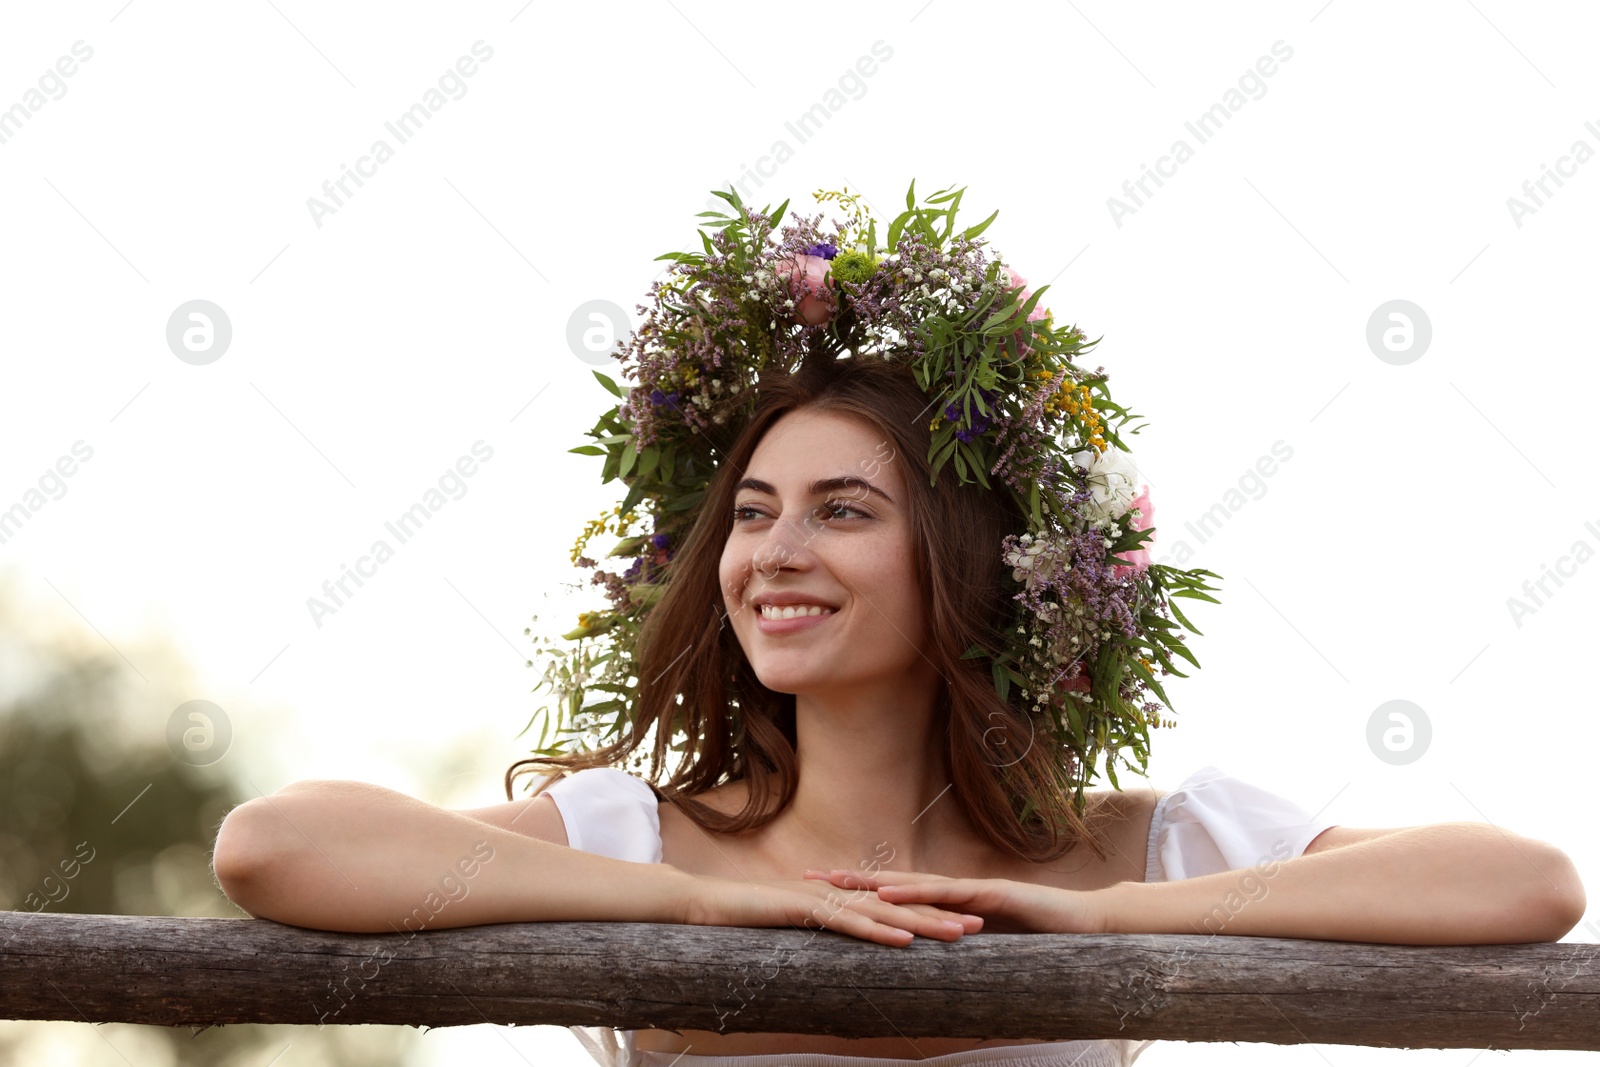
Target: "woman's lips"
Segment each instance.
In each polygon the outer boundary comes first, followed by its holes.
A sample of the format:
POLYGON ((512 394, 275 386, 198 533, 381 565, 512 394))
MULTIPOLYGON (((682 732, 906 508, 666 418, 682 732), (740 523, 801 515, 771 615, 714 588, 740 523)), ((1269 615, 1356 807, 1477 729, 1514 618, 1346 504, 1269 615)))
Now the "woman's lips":
POLYGON ((763 634, 780 635, 809 629, 826 622, 837 614, 837 610, 828 611, 818 615, 800 615, 786 619, 770 619, 763 616, 758 608, 756 612, 757 631, 763 634))

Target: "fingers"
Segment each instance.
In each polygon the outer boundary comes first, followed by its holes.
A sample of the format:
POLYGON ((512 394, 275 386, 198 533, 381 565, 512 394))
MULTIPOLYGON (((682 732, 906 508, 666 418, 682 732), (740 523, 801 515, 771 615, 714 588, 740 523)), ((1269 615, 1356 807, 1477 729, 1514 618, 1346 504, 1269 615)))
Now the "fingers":
POLYGON ((808 868, 805 878, 828 881, 839 888, 853 890, 857 896, 872 891, 879 900, 898 906, 928 907, 927 913, 960 926, 965 932, 974 933, 983 927, 983 917, 961 910, 949 910, 933 907, 934 901, 973 908, 983 891, 974 881, 904 872, 883 872, 875 877, 847 870, 823 871, 808 868), (893 880, 907 875, 920 881, 896 885, 893 880))
POLYGON ((901 903, 894 906, 909 909, 960 925, 965 933, 977 933, 984 927, 985 919, 979 915, 948 910, 929 905, 914 903, 901 903))
POLYGON ((863 894, 861 899, 852 901, 850 907, 880 924, 910 931, 917 935, 947 941, 957 941, 963 934, 979 932, 985 924, 982 916, 963 914, 924 904, 902 904, 880 900, 875 896, 863 894))
MULTIPOLYGON (((904 947, 910 944, 918 932, 925 932, 926 928, 916 931, 876 920, 862 912, 845 909, 830 908, 825 916, 817 914, 824 909, 817 908, 806 918, 806 925, 816 924, 820 927, 878 943, 899 947, 904 947)), ((947 929, 939 933, 947 939, 951 936, 947 929)))
POLYGON ((882 900, 863 890, 845 901, 830 893, 827 906, 813 909, 811 919, 827 928, 887 944, 907 945, 914 935, 946 941, 957 941, 964 933, 974 933, 981 929, 984 921, 981 917, 951 912, 928 905, 904 906, 882 900))

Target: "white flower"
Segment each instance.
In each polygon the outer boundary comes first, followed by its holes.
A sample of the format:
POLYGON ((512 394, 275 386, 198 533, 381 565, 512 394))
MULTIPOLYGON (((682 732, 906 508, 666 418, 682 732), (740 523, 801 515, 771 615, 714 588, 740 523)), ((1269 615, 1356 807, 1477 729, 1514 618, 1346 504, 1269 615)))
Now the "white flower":
POLYGON ((1108 447, 1103 453, 1090 448, 1073 454, 1071 458, 1076 465, 1087 470, 1087 483, 1093 498, 1086 506, 1089 521, 1119 519, 1129 510, 1138 494, 1137 481, 1140 475, 1127 452, 1114 447, 1108 447))
POLYGON ((1039 557, 1049 547, 1046 539, 1040 538, 1027 543, 1020 549, 1013 549, 1006 554, 1005 561, 1013 565, 1013 580, 1019 582, 1028 582, 1030 588, 1034 587, 1038 573, 1037 568, 1039 557))

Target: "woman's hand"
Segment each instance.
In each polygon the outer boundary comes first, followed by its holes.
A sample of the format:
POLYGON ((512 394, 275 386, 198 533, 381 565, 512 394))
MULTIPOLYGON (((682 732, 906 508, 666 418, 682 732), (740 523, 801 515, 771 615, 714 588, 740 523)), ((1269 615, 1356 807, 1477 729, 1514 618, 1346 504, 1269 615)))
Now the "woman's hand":
POLYGON ((697 875, 685 906, 684 922, 696 925, 824 928, 881 944, 904 947, 917 935, 951 942, 982 927, 983 919, 925 904, 888 902, 866 888, 840 888, 817 879, 758 881, 697 875))
POLYGON ((955 909, 982 917, 989 933, 1105 933, 1105 915, 1094 892, 1068 890, 1005 879, 951 878, 934 874, 904 871, 878 871, 874 876, 847 870, 821 871, 806 870, 806 879, 823 881, 843 889, 874 889, 881 901, 903 905, 918 902, 955 909))

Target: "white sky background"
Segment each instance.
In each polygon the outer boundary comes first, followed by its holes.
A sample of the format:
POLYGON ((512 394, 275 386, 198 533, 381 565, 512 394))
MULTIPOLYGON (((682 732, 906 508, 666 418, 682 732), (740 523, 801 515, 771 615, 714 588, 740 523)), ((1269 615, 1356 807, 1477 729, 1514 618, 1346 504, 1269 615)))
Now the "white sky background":
MULTIPOLYGON (((1572 674, 1595 643, 1600 510, 1593 474, 1595 234, 1600 161, 1584 162, 1517 224, 1506 202, 1582 142, 1600 152, 1595 13, 1573 3, 1532 10, 1505 3, 1121 5, 836 4, 422 5, 337 8, 113 2, 9 8, 0 20, 0 109, 17 102, 80 39, 94 54, 0 149, 4 386, 0 393, 0 510, 18 502, 80 438, 94 454, 0 549, 0 562, 44 619, 85 620, 117 646, 152 628, 179 640, 236 735, 229 755, 263 792, 303 777, 365 778, 458 806, 494 802, 532 705, 524 628, 536 612, 564 630, 577 607, 554 605, 582 524, 621 497, 598 483, 599 460, 569 455, 608 400, 566 342, 568 317, 585 300, 640 301, 664 252, 685 247, 709 195, 785 142, 794 156, 749 191, 757 206, 847 183, 892 219, 913 177, 922 192, 966 184, 969 223, 1001 210, 987 236, 1065 318, 1095 336, 1116 397, 1150 420, 1134 453, 1153 488, 1159 557, 1182 541, 1224 579, 1223 606, 1196 605, 1198 676, 1171 684, 1180 727, 1154 736, 1151 781, 1166 790, 1209 762, 1355 827, 1483 820, 1559 844, 1600 885, 1600 856, 1586 831, 1595 698, 1572 674), (320 629, 305 601, 355 559, 480 439, 494 457, 320 629), (215 301, 232 321, 231 347, 205 367, 177 360, 164 339, 173 309, 194 298, 215 301), (1365 339, 1373 310, 1396 298, 1417 304, 1431 321, 1432 344, 1405 366, 1380 361, 1365 339), (1393 698, 1421 706, 1433 727, 1425 756, 1392 766, 1368 748, 1368 718, 1393 698), (481 39, 494 53, 408 144, 384 130, 481 39), (1186 129, 1281 40, 1293 53, 1205 144, 1186 129), (893 53, 804 144, 787 128, 881 40, 893 53), (381 137, 396 151, 319 229, 305 203, 381 137), (1119 226, 1106 203, 1181 138, 1194 153, 1119 226), (1293 454, 1234 509, 1227 492, 1280 440, 1293 454), (1568 576, 1518 621, 1506 602, 1564 558, 1568 576), (1184 527, 1220 502, 1231 516, 1203 543, 1184 527)), ((1472 1052, 1164 1044, 1141 1063, 1469 1063, 1472 1052)), ((568 1035, 480 1028, 427 1034, 438 1061, 589 1063, 568 1035)), ((158 738, 172 708, 147 711, 158 738)))

